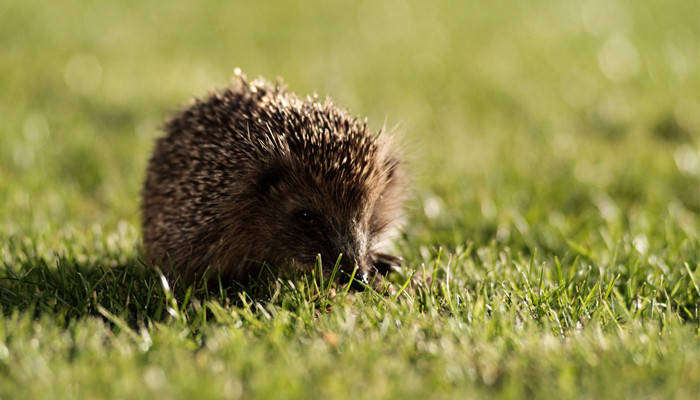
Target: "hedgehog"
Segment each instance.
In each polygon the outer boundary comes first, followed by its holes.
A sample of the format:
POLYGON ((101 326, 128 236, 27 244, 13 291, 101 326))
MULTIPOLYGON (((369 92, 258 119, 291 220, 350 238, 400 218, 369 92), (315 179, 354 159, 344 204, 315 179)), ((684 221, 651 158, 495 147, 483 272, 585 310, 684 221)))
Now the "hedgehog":
POLYGON ((164 128, 166 135, 157 140, 147 168, 142 204, 143 242, 148 264, 189 282, 205 273, 230 283, 247 284, 250 280, 287 270, 310 271, 320 263, 324 277, 333 276, 360 289, 401 263, 401 258, 387 255, 385 250, 393 235, 398 231, 404 197, 405 175, 395 143, 395 132, 371 132, 367 122, 351 115, 328 98, 322 102, 316 94, 303 98, 288 91, 279 80, 274 84, 259 78, 251 82, 238 72, 236 82, 201 99, 195 99, 167 121, 164 128))

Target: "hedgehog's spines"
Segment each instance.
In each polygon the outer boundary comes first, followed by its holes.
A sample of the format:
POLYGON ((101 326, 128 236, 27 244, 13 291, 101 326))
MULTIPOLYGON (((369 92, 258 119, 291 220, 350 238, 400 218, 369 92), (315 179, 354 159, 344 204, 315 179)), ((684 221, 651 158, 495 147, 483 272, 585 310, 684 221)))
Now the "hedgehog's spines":
POLYGON ((237 281, 244 281, 256 268, 252 260, 264 261, 278 267, 313 264, 316 254, 323 253, 325 259, 336 259, 339 252, 345 254, 344 268, 351 270, 355 263, 368 272, 376 252, 399 217, 403 193, 398 156, 389 147, 391 141, 370 131, 367 122, 339 108, 329 98, 320 103, 318 96, 301 98, 287 91, 281 81, 271 84, 259 78, 250 82, 238 69, 234 85, 214 92, 202 99, 195 100, 165 123, 167 135, 158 140, 149 164, 143 199, 144 243, 149 261, 167 269, 166 260, 173 260, 173 270, 188 276, 209 266, 237 281), (306 225, 295 216, 309 212, 316 216, 317 225, 306 225))

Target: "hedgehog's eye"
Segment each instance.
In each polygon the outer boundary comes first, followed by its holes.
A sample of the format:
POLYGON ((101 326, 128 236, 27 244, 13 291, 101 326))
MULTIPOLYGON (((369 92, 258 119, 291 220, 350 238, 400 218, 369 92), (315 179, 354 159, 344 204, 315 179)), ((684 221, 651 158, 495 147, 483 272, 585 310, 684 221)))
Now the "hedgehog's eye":
POLYGON ((299 223, 305 226, 312 226, 316 224, 318 220, 314 213, 307 209, 302 209, 296 212, 296 218, 299 223))

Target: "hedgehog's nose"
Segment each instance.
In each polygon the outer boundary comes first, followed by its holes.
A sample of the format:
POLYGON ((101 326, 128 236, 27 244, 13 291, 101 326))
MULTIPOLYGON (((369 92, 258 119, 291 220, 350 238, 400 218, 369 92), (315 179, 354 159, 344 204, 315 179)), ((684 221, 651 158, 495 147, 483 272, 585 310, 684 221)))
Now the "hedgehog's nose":
POLYGON ((357 291, 363 291, 370 282, 370 277, 367 272, 371 265, 369 259, 364 257, 358 256, 352 250, 345 253, 340 253, 338 263, 339 263, 338 280, 341 284, 350 284, 350 288, 357 291))
POLYGON ((350 288, 354 290, 361 291, 369 284, 369 275, 364 271, 365 269, 358 263, 356 258, 352 257, 348 257, 344 258, 341 254, 339 273, 339 282, 342 284, 350 284, 350 288))
POLYGON ((363 291, 369 283, 369 278, 367 273, 363 272, 358 269, 355 273, 354 278, 351 273, 342 272, 339 279, 341 284, 346 284, 350 283, 350 288, 357 291, 363 291), (352 277, 352 282, 349 281, 352 277))

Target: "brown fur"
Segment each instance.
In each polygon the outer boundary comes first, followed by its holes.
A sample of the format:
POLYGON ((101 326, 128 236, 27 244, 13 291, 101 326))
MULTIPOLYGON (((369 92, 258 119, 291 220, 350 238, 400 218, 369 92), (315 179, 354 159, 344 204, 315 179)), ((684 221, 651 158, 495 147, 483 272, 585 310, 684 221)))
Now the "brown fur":
POLYGON ((396 226, 403 199, 403 176, 398 156, 393 150, 390 136, 371 133, 367 126, 328 100, 322 103, 315 98, 302 99, 280 87, 261 80, 248 83, 240 76, 237 85, 219 91, 175 114, 166 125, 166 136, 158 140, 149 163, 142 204, 144 245, 149 263, 187 280, 209 268, 236 282, 245 283, 249 277, 259 274, 263 264, 278 268, 311 268, 320 253, 326 276, 342 252, 341 270, 349 274, 357 264, 362 277, 373 273, 388 258, 377 253, 396 226))

